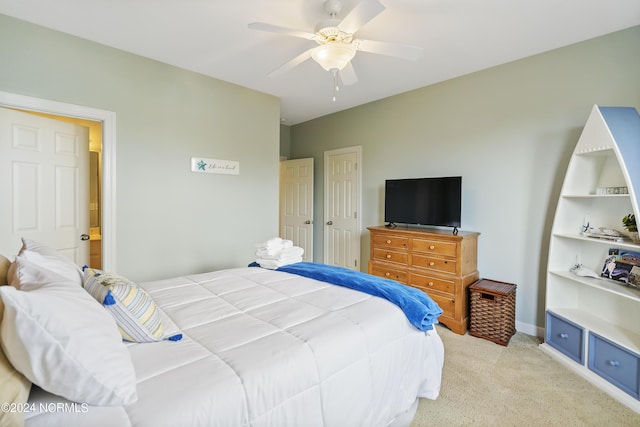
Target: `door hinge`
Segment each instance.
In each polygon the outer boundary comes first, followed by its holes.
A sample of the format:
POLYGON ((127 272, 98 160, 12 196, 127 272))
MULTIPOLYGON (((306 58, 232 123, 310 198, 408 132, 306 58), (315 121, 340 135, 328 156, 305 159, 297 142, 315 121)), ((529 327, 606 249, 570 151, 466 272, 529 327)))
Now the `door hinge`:
POLYGON ((354 267, 358 267, 357 263, 357 259, 355 260, 354 261, 354 267))
POLYGON ((358 217, 357 211, 355 212, 354 213, 354 218, 357 219, 358 217))

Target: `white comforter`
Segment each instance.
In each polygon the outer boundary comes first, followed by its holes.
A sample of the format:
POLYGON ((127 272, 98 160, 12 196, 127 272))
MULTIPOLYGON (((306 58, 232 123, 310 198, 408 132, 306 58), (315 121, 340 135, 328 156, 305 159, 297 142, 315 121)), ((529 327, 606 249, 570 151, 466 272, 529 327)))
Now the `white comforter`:
MULTIPOLYGON (((179 329, 185 337, 180 341, 129 345, 138 381, 138 403, 122 408, 90 408, 80 413, 57 411, 28 419, 27 426, 51 425, 116 426, 275 426, 385 426, 409 409, 418 396, 433 399, 438 396, 443 362, 443 345, 435 330, 424 333, 412 327, 400 309, 385 300, 345 288, 281 272, 255 268, 240 268, 139 284, 153 297, 166 316, 164 320, 167 330, 179 329)), ((34 391, 32 401, 51 401, 52 396, 34 391)))

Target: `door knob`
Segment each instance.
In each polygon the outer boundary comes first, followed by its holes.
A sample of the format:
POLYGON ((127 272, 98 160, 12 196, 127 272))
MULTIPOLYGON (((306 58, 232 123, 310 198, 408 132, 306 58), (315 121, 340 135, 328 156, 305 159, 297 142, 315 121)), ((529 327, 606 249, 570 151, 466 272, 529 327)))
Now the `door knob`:
POLYGON ((333 222, 331 221, 329 221, 325 224, 329 225, 333 225, 333 222))
POLYGON ((90 240, 90 236, 86 234, 81 234, 80 239, 80 240, 85 241, 90 240))
POLYGON ((303 223, 308 225, 311 224, 311 221, 309 220, 307 220, 303 223))

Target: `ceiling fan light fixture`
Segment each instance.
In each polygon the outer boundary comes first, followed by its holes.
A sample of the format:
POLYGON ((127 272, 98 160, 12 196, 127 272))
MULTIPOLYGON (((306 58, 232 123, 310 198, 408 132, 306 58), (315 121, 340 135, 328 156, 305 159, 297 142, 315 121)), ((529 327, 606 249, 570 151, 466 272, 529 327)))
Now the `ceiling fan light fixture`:
POLYGON ((335 42, 331 42, 319 46, 312 51, 312 58, 327 71, 330 71, 335 69, 342 70, 353 58, 356 53, 356 48, 352 43, 335 42))

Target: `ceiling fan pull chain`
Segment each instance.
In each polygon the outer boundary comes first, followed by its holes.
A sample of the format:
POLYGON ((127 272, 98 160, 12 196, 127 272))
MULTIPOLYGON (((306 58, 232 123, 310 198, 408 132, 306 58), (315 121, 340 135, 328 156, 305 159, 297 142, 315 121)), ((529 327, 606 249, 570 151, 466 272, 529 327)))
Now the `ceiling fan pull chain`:
POLYGON ((333 79, 333 100, 335 103, 336 99, 336 95, 339 90, 338 81, 338 70, 336 69, 332 69, 331 72, 333 79))

